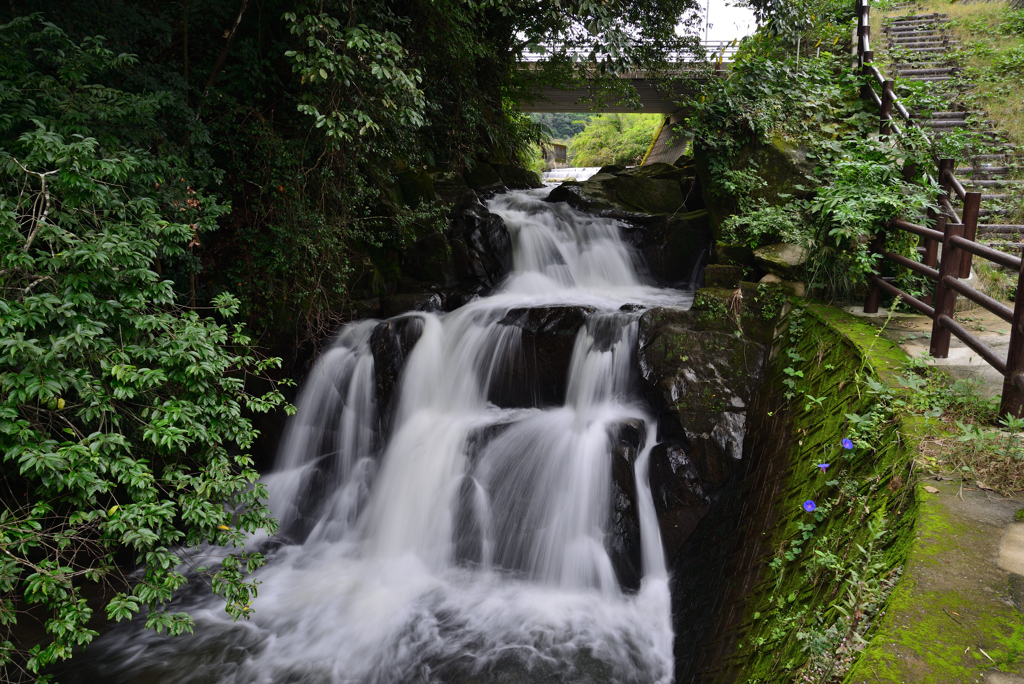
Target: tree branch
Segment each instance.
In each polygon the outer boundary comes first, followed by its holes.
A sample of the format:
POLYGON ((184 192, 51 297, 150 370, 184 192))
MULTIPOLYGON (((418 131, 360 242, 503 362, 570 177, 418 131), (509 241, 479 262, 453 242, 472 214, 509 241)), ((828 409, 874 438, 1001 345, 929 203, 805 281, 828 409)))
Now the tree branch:
POLYGON ((204 99, 214 82, 226 59, 228 53, 231 47, 244 14, 246 11, 250 0, 242 0, 242 5, 235 21, 229 33, 226 44, 222 50, 216 63, 209 77, 203 93, 204 99))

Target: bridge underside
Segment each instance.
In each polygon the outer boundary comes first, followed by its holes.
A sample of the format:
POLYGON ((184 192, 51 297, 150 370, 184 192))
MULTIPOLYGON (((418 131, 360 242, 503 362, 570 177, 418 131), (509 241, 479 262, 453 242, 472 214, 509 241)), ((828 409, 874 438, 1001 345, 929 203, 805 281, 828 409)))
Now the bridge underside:
POLYGON ((549 87, 541 88, 537 97, 531 102, 520 103, 523 112, 550 113, 574 112, 585 113, 653 113, 672 114, 681 110, 685 105, 685 101, 696 92, 693 82, 679 82, 673 89, 675 94, 671 97, 665 97, 655 85, 653 81, 643 78, 628 79, 636 90, 642 109, 638 110, 618 104, 609 104, 595 105, 590 93, 585 89, 566 90, 549 87))

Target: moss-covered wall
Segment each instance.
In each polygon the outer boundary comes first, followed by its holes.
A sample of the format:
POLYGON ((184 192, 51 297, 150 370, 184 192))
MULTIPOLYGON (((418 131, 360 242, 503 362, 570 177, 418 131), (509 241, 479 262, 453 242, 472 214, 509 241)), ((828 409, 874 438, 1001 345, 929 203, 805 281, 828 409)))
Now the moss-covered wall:
POLYGON ((870 382, 892 380, 902 370, 905 356, 871 328, 830 307, 797 303, 789 315, 789 332, 777 341, 764 383, 749 412, 743 465, 673 562, 677 682, 793 682, 802 668, 812 681, 823 681, 821 666, 841 672, 853 658, 857 648, 841 645, 844 637, 852 644, 870 628, 870 619, 897 578, 913 528, 916 501, 908 481, 909 449, 904 430, 891 420, 892 396, 870 382), (849 436, 856 440, 858 447, 848 451, 841 442, 849 436), (847 413, 865 417, 857 431, 847 413), (804 501, 815 501, 815 512, 805 511, 804 501))

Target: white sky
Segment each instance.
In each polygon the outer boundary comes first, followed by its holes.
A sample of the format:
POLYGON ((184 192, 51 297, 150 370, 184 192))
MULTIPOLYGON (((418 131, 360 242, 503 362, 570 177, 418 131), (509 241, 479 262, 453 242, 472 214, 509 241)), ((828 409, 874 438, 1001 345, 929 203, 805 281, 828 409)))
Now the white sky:
MULTIPOLYGON (((756 27, 753 16, 753 12, 748 8, 735 6, 738 0, 700 0, 702 5, 709 12, 711 26, 707 32, 707 39, 713 41, 729 41, 752 34, 756 27)), ((701 40, 705 39, 705 34, 702 29, 701 40)))

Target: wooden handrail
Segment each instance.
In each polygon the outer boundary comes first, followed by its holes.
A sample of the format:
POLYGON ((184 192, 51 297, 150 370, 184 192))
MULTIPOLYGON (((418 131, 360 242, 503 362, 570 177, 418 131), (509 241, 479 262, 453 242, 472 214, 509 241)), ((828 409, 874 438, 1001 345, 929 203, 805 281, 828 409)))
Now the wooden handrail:
POLYGON ((955 290, 959 293, 991 312, 999 316, 1008 322, 1012 323, 1013 310, 994 299, 966 285, 957 279, 947 276, 944 280, 944 285, 955 290))
MULTIPOLYGON (((887 221, 887 227, 919 235, 924 241, 923 252, 925 264, 902 255, 884 251, 885 232, 876 233, 870 249, 891 262, 936 281, 930 304, 913 297, 877 274, 869 276, 869 289, 864 306, 865 313, 877 312, 881 292, 887 292, 933 320, 930 349, 933 358, 948 357, 951 334, 955 336, 1004 376, 1000 412, 1024 418, 1024 259, 976 243, 981 192, 969 192, 955 174, 953 160, 939 160, 936 176, 925 174, 929 181, 936 181, 940 188, 936 199, 942 213, 928 212, 929 219, 936 221, 937 230, 896 218, 887 221), (1009 351, 1005 360, 953 319, 958 293, 1011 324, 1009 351), (963 283, 959 279, 970 277, 972 257, 978 257, 1018 271, 1018 286, 1013 309, 963 283), (963 203, 963 213, 959 217, 950 200, 954 193, 963 203), (941 260, 937 260, 938 243, 943 245, 941 260)), ((893 85, 874 64, 869 42, 870 28, 869 0, 856 0, 859 69, 864 79, 861 91, 863 99, 874 102, 879 112, 879 134, 901 137, 902 132, 893 120, 893 111, 910 125, 921 128, 893 91, 893 85), (881 96, 872 86, 872 81, 882 84, 881 96)))

